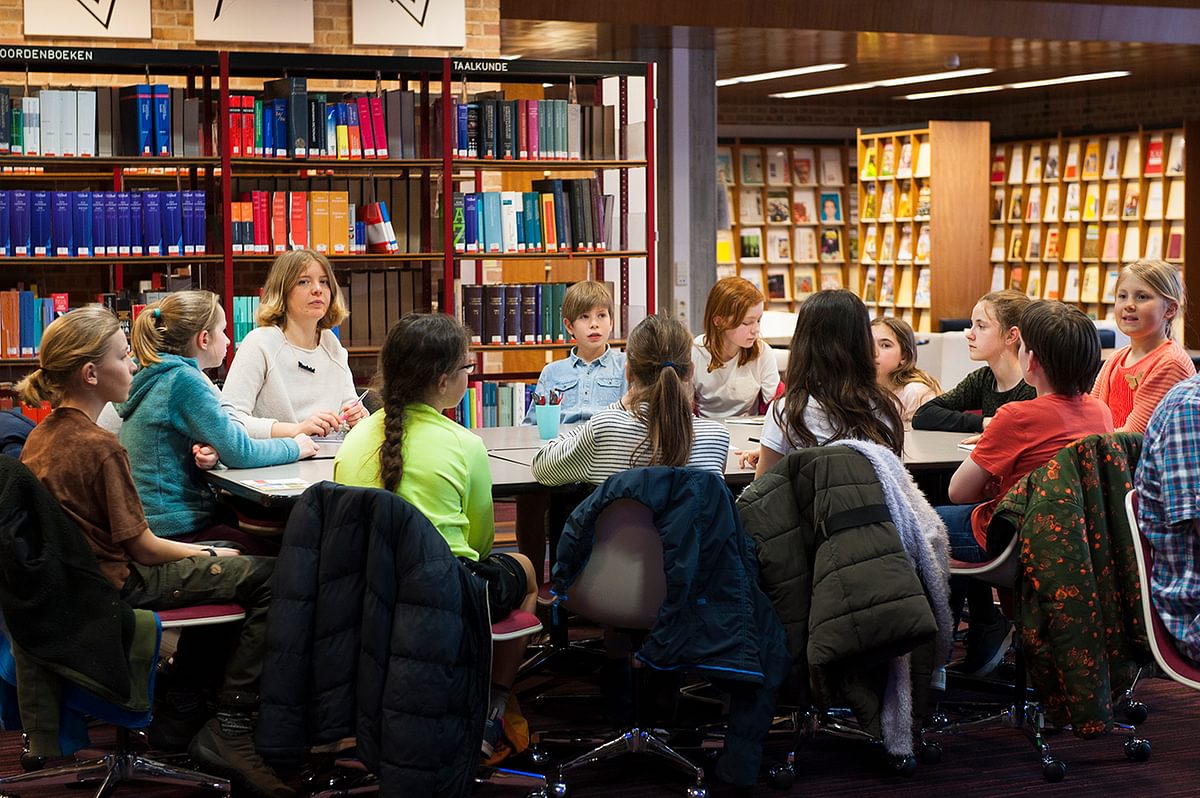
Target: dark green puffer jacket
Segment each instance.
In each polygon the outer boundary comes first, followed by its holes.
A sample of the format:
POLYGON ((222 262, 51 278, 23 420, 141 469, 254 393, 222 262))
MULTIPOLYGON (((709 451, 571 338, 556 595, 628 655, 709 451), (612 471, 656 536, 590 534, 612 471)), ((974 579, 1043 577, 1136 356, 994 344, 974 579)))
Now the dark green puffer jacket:
POLYGON ((745 531, 755 540, 763 586, 784 625, 792 667, 793 687, 801 704, 849 706, 866 729, 877 737, 880 733, 879 713, 891 658, 911 651, 915 709, 924 704, 932 666, 932 641, 938 627, 925 593, 892 523, 877 476, 867 458, 845 447, 831 446, 795 451, 750 485, 737 500, 745 531))

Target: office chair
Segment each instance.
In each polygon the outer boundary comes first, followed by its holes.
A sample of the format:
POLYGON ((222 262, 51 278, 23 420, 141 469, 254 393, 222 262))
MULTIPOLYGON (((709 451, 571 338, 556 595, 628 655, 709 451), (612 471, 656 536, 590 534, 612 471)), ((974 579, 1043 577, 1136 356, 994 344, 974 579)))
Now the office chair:
MULTIPOLYGON (((74 685, 66 684, 63 694, 64 707, 116 725, 115 749, 98 757, 50 769, 40 769, 45 760, 22 753, 21 765, 32 772, 10 776, 0 776, 0 791, 27 786, 70 786, 100 781, 93 798, 111 795, 119 784, 125 782, 150 783, 215 791, 227 796, 231 794, 229 781, 205 773, 164 763, 135 751, 132 746, 134 730, 148 728, 153 712, 133 713, 110 704, 74 685)), ((156 612, 161 640, 161 630, 227 623, 242 620, 245 616, 244 610, 236 604, 213 604, 156 612)), ((158 656, 156 643, 148 691, 152 694, 158 656)), ((15 668, 1 673, 5 681, 15 685, 15 668)), ((4 652, 8 653, 10 644, 6 637, 0 639, 4 652)), ((9 657, 5 665, 13 665, 9 657)))
MULTIPOLYGON (((600 514, 595 526, 595 542, 589 559, 570 589, 569 605, 573 613, 605 626, 621 629, 645 631, 653 628, 666 593, 662 541, 649 508, 633 499, 618 499, 609 504, 600 514)), ((644 753, 666 760, 695 780, 687 789, 687 798, 706 798, 707 790, 703 784, 704 770, 676 751, 655 730, 644 728, 640 717, 636 678, 634 697, 635 723, 615 737, 557 767, 556 780, 550 787, 551 794, 559 798, 568 794, 566 775, 582 767, 630 753, 644 753)))
POLYGON ((1180 654, 1172 636, 1165 626, 1153 605, 1151 586, 1154 552, 1138 523, 1137 514, 1138 499, 1135 491, 1130 491, 1126 497, 1126 509, 1138 567, 1144 619, 1148 633, 1150 648, 1156 663, 1169 678, 1193 689, 1200 690, 1200 667, 1180 654))

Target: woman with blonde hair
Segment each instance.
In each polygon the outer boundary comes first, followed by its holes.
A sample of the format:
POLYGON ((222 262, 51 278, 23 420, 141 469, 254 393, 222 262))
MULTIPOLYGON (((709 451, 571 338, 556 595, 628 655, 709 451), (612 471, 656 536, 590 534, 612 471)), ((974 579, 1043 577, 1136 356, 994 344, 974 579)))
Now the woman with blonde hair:
POLYGON ((759 326, 764 312, 765 298, 753 284, 741 277, 727 277, 717 281, 708 296, 704 316, 704 333, 694 339, 693 355, 697 370, 693 379, 696 411, 703 418, 722 418, 757 414, 759 401, 769 402, 775 397, 780 381, 778 366, 770 347, 759 339, 759 326))
POLYGON ((368 414, 358 401, 346 350, 331 330, 348 316, 341 292, 328 259, 320 253, 303 249, 286 252, 276 258, 266 279, 257 314, 258 327, 247 334, 239 345, 223 387, 223 394, 241 416, 252 438, 291 437, 297 434, 325 435, 345 423, 352 427, 368 414))

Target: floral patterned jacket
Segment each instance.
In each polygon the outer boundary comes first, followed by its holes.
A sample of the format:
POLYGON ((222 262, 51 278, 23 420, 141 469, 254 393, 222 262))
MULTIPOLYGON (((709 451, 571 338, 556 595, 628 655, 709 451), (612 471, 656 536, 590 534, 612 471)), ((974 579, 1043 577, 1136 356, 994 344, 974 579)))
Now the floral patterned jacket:
POLYGON ((1043 700, 1048 720, 1056 725, 1072 724, 1075 735, 1089 738, 1109 731, 1113 718, 1113 701, 1130 683, 1138 665, 1151 659, 1141 612, 1140 585, 1124 505, 1142 446, 1141 433, 1091 435, 1065 447, 1053 459, 1015 485, 998 505, 993 523, 1010 523, 1020 536, 1021 567, 1016 617, 1031 684, 1043 700))

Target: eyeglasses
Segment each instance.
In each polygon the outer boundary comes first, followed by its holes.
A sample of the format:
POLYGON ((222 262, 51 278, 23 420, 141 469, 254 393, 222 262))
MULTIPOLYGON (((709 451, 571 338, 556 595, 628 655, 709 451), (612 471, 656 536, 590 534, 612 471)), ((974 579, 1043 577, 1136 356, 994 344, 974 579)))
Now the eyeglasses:
POLYGON ((462 370, 467 372, 468 374, 472 374, 476 368, 476 361, 472 361, 460 366, 458 370, 462 370))

